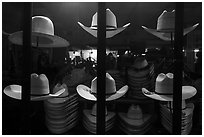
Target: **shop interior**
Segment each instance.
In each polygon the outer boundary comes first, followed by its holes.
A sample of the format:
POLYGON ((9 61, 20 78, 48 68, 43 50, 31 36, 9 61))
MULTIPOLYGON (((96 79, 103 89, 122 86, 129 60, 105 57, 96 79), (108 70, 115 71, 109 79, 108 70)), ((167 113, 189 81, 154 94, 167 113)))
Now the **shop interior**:
POLYGON ((180 87, 182 87, 181 107, 181 119, 177 118, 181 123, 181 129, 179 134, 186 135, 202 135, 202 2, 183 2, 182 27, 182 50, 178 53, 175 49, 179 31, 174 29, 178 26, 174 21, 179 19, 175 16, 177 2, 104 2, 106 14, 106 30, 101 32, 106 32, 104 45, 100 46, 100 38, 104 38, 99 32, 100 2, 34 2, 30 3, 18 2, 2 2, 2 135, 17 135, 21 134, 40 135, 93 135, 102 133, 108 135, 170 135, 175 134, 174 128, 176 119, 173 113, 173 77, 177 77, 176 70, 182 71, 182 78, 180 87), (35 78, 41 76, 47 81, 47 91, 43 86, 43 90, 46 94, 41 95, 41 89, 37 88, 42 83, 32 83, 35 78), (98 92, 104 92, 105 102, 104 110, 99 111, 97 107, 99 96, 98 92), (26 40, 22 38, 29 38, 24 30, 28 30, 28 35, 31 30, 31 37, 30 52, 26 54, 25 47, 26 40), (104 81, 100 83, 106 85, 102 91, 97 91, 101 76, 99 72, 105 72, 104 81), (101 121, 97 117, 104 117, 105 123, 103 121, 105 131, 100 131, 97 127, 101 121), (31 24, 30 30, 25 28, 29 15, 31 24), (181 68, 175 66, 175 60, 181 61, 181 68), (25 75, 32 78, 27 83, 31 83, 26 85, 25 75), (165 92, 172 89, 172 95, 156 92, 165 92), (37 89, 38 94, 33 93, 32 86, 37 89), (30 91, 23 90, 24 85, 29 87, 30 91), (165 23, 173 28, 163 28, 165 23), (181 55, 180 59, 175 59, 177 55, 181 55), (98 112, 102 111, 106 114, 104 116, 98 112), (105 50, 103 57, 101 48, 105 50), (25 64, 26 58, 29 63, 25 64), (29 94, 30 99, 26 100, 29 94), (26 8, 26 4, 31 6, 26 8), (166 81, 162 81, 165 76, 166 81), (99 61, 104 63, 102 66, 99 61), (25 13, 26 10, 31 13, 25 13))

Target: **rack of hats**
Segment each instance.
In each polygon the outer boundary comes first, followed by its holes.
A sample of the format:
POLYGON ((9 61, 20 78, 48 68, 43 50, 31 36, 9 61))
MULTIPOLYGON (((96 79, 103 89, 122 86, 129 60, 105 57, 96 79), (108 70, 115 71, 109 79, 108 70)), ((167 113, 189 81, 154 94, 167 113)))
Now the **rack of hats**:
MULTIPOLYGON (((114 67, 106 70, 105 85, 107 86, 104 88, 105 94, 105 134, 126 134, 130 135, 153 134, 161 134, 158 130, 158 123, 163 127, 159 130, 165 129, 164 134, 172 134, 173 110, 173 103, 172 99, 173 89, 173 82, 174 74, 170 72, 166 74, 162 73, 158 74, 155 71, 155 63, 146 59, 146 57, 140 54, 134 57, 132 62, 120 70, 114 67)), ((78 128, 82 128, 80 133, 73 133, 74 134, 97 134, 97 114, 97 99, 97 76, 88 74, 84 68, 75 68, 67 75, 62 79, 53 85, 47 75, 32 73, 31 76, 31 93, 30 98, 31 102, 43 102, 43 111, 44 124, 49 134, 72 134, 72 131, 75 128, 73 132, 77 132, 78 128)), ((54 35, 54 26, 52 22, 48 17, 42 16, 34 16, 32 19, 32 46, 38 49, 43 48, 69 47, 69 42, 58 36, 54 35)), ((193 119, 195 107, 194 103, 189 99, 196 95, 197 91, 198 90, 191 85, 186 86, 182 86, 182 121, 181 134, 190 134, 193 126, 193 119)), ((174 26, 175 10, 171 12, 164 11, 159 17, 157 23, 157 29, 150 29, 144 26, 141 27, 146 31, 156 36, 165 41, 174 41, 174 26), (169 31, 165 31, 167 27, 169 31)), ((110 9, 106 9, 106 39, 111 38, 120 33, 128 27, 130 23, 118 28, 116 21, 116 17, 110 9)), ((17 100, 21 100, 22 90, 22 85, 13 84, 5 87, 4 90, 5 95, 17 100)), ((81 28, 93 36, 97 38, 97 12, 93 15, 92 20, 91 27, 87 27, 80 22, 77 22, 81 28)), ((22 45, 22 31, 20 31, 9 35, 9 41, 14 44, 18 45, 22 45)), ((197 24, 184 30, 184 36, 193 30, 199 25, 197 24)), ((31 118, 38 112, 33 112, 31 118)))
MULTIPOLYGON (((155 76, 154 71, 154 64, 149 62, 143 57, 137 57, 132 65, 128 67, 126 72, 122 72, 116 69, 112 69, 106 70, 106 102, 108 109, 106 107, 106 115, 107 113, 106 122, 106 131, 108 131, 108 124, 113 125, 108 122, 109 120, 113 122, 115 121, 110 119, 117 118, 115 126, 117 131, 118 126, 123 132, 123 134, 146 134, 152 127, 155 121, 154 108, 154 101, 143 95, 141 91, 142 87, 144 87, 152 91, 154 87, 155 76), (108 112, 109 108, 114 112, 108 112), (121 105, 125 105, 122 108, 121 105), (127 107, 128 109, 123 110, 127 107)), ((79 95, 87 100, 97 101, 96 94, 96 83, 97 77, 92 80, 91 85, 88 87, 84 85, 77 85, 77 91, 79 95)), ((91 110, 89 107, 89 110, 85 109, 83 112, 83 124, 86 129, 91 132, 91 133, 96 133, 96 129, 93 131, 91 124, 91 117, 95 119, 94 115, 95 109, 94 111, 96 103, 91 110), (87 115, 87 110, 89 113, 87 115)), ((82 23, 78 22, 78 23, 82 28, 95 37, 97 37, 96 18, 97 14, 94 14, 92 21, 92 27, 85 27, 82 23)), ((106 19, 107 19, 106 23, 110 23, 106 26, 116 26, 116 20, 115 16, 110 9, 106 9, 106 19)), ((126 28, 131 23, 129 23, 121 28, 117 28, 116 31, 111 31, 110 32, 111 28, 106 28, 106 38, 110 38, 117 34, 126 28)), ((94 126, 96 127, 96 122, 94 126)))
MULTIPOLYGON (((33 105, 31 106, 36 108, 30 108, 34 110, 30 113, 30 119, 39 119, 43 121, 39 122, 38 120, 38 125, 40 123, 44 125, 50 133, 55 134, 63 134, 67 132, 77 125, 79 116, 78 111, 78 98, 77 94, 70 85, 75 84, 74 82, 78 82, 77 80, 73 80, 71 84, 66 84, 66 77, 56 82, 53 88, 53 82, 44 74, 40 74, 32 73, 30 77, 31 81, 31 92, 30 99, 33 105), (43 112, 41 110, 43 106, 43 112)), ((38 51, 44 48, 51 48, 68 47, 70 42, 54 34, 54 26, 52 21, 48 17, 42 16, 33 16, 32 19, 32 47, 37 47, 38 51)), ((7 96, 17 100, 22 100, 22 85, 13 84, 5 87, 4 92, 7 96)), ((23 45, 22 30, 14 33, 10 34, 8 38, 10 42, 16 45, 23 45)), ((39 128, 45 127, 41 125, 34 128, 34 131, 29 131, 32 133, 39 128)), ((37 121, 34 121, 34 126, 37 121)))
MULTIPOLYGON (((159 110, 160 120, 163 127, 171 134, 173 133, 172 128, 173 130, 173 116, 173 81, 174 75, 175 74, 171 73, 163 74, 165 73, 161 73, 157 75, 154 93, 151 92, 144 88, 142 88, 144 95, 151 98, 159 101, 159 110)), ((182 93, 181 122, 181 134, 184 135, 190 134, 193 125, 192 116, 193 118, 194 105, 192 102, 188 101, 188 104, 186 100, 190 100, 197 92, 197 89, 191 84, 192 85, 182 86, 182 93)), ((157 23, 157 29, 150 29, 144 26, 142 26, 143 29, 157 37, 165 41, 170 41, 172 45, 174 41, 175 23, 175 10, 168 12, 165 9, 162 14, 159 17, 157 23)), ((183 35, 185 35, 194 30, 199 24, 199 23, 196 24, 183 30, 183 35)), ((184 83, 181 84, 184 85, 184 83)))

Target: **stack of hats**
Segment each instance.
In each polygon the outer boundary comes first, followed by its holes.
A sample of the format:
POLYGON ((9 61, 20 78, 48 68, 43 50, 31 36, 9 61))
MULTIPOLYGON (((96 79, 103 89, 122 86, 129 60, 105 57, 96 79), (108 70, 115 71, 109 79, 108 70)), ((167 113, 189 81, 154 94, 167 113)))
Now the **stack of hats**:
POLYGON ((116 90, 118 90, 125 85, 125 80, 122 78, 119 70, 108 70, 107 73, 108 73, 112 76, 115 81, 116 86, 116 90))
POLYGON ((154 88, 154 64, 148 64, 147 60, 143 57, 140 57, 136 58, 133 65, 128 70, 128 86, 130 87, 128 93, 128 97, 144 100, 142 99, 148 99, 147 97, 142 94, 142 88, 144 87, 150 90, 153 90, 154 88))
MULTIPOLYGON (((182 109, 182 113, 181 128, 181 134, 184 135, 188 135, 190 132, 192 128, 192 119, 193 115, 194 105, 193 103, 188 103, 184 109, 182 109)), ((160 108, 161 122, 164 127, 171 133, 172 133, 172 113, 173 113, 171 105, 169 108, 168 105, 160 104, 160 108)), ((171 103, 172 105, 172 102, 171 103)))
MULTIPOLYGON (((94 107, 93 105, 92 110, 86 109, 83 110, 83 124, 86 129, 91 133, 96 134, 97 126, 96 122, 97 116, 97 110, 96 112, 97 108, 96 109, 97 105, 98 104, 94 104, 94 107)), ((105 121, 106 119, 105 126, 105 130, 106 132, 110 130, 112 128, 113 128, 115 121, 116 114, 113 112, 111 112, 107 111, 107 108, 105 108, 106 110, 106 114, 105 121)))
POLYGON ((58 97, 46 100, 45 102, 44 100, 45 118, 46 126, 51 133, 57 134, 61 134, 65 133, 77 125, 79 115, 78 112, 78 98, 76 93, 68 92, 68 88, 67 88, 66 84, 61 84, 63 85, 58 84, 54 87, 53 92, 55 92, 63 88, 65 89, 65 92, 61 95, 58 97))
POLYGON ((134 105, 132 104, 129 108, 127 113, 121 113, 123 112, 118 113, 119 117, 119 128, 127 134, 131 135, 138 134, 145 134, 152 126, 153 120, 153 116, 149 114, 143 114, 142 110, 139 105, 134 105))
MULTIPOLYGON (((173 76, 175 76, 171 73, 163 74, 165 73, 161 73, 156 77, 155 91, 148 91, 147 89, 143 88, 142 87, 142 91, 144 95, 153 99, 165 102, 173 104, 173 76)), ((194 87, 190 86, 182 86, 182 117, 181 121, 182 123, 181 130, 181 134, 189 134, 191 130, 192 126, 192 119, 194 107, 194 105, 195 104, 191 103, 186 104, 185 100, 190 98, 194 96, 197 92, 197 91, 194 87)), ((163 126, 171 133, 172 133, 172 117, 173 109, 172 105, 160 105, 161 107, 160 111, 161 115, 161 121, 163 126)))

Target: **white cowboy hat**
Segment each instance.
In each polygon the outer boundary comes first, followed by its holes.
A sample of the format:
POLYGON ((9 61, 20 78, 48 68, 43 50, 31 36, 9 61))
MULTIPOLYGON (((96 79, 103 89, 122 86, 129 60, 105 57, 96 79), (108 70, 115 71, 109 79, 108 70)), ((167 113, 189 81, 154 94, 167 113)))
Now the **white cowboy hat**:
MULTIPOLYGON (((175 24, 175 10, 171 11, 173 12, 167 12, 165 9, 162 14, 158 17, 157 24, 157 29, 150 29, 144 26, 141 27, 146 30, 148 32, 163 40, 168 41, 174 40, 175 24), (171 40, 171 33, 173 34, 171 40)), ((190 27, 184 29, 183 31, 183 35, 185 35, 189 33, 195 29, 199 24, 199 23, 196 24, 190 27)))
MULTIPOLYGON (((115 80, 108 74, 110 73, 106 73, 106 86, 105 91, 106 97, 106 101, 109 101, 117 99, 121 97, 127 92, 128 88, 128 86, 126 85, 121 88, 117 91, 116 92, 115 80)), ((91 88, 88 87, 84 85, 78 85, 77 87, 77 91, 80 96, 88 100, 91 100, 96 101, 97 99, 96 94, 97 96, 97 77, 96 77, 92 80, 91 84, 91 88)))
MULTIPOLYGON (((110 9, 106 9, 106 38, 110 38, 121 32, 126 29, 126 27, 130 25, 130 23, 127 24, 122 27, 118 28, 117 27, 116 17, 112 12, 110 9)), ((82 24, 83 23, 78 22, 79 25, 86 31, 95 37, 97 37, 97 12, 93 15, 92 20, 91 27, 87 27, 82 24)))
MULTIPOLYGON (((84 116, 90 123, 95 124, 96 124, 97 120, 96 122, 97 112, 97 104, 95 103, 92 108, 91 110, 87 109, 84 109, 83 112, 84 116)), ((112 119, 117 115, 113 112, 109 112, 107 111, 107 107, 105 107, 105 112, 106 118, 105 119, 106 123, 111 123, 108 121, 112 121, 110 120, 112 119)))
MULTIPOLYGON (((83 111, 83 124, 86 129, 90 132, 95 134, 96 133, 96 129, 97 121, 96 122, 97 114, 97 104, 95 103, 92 108, 91 110, 85 109, 83 111)), ((106 113, 105 122, 105 128, 106 132, 112 128, 114 124, 116 114, 113 112, 109 112, 107 111, 107 107, 105 107, 105 115, 106 113)))
MULTIPOLYGON (((58 36, 54 35, 54 27, 53 23, 48 17, 42 16, 35 16, 33 17, 32 18, 32 46, 35 47, 49 48, 60 47, 67 47, 70 45, 68 41, 58 36)), ((20 31, 13 33, 9 35, 9 39, 13 44, 22 45, 23 45, 23 31, 20 31)))
MULTIPOLYGON (((34 73, 32 73, 31 76, 31 94, 30 92, 31 97, 31 101, 35 101, 44 100, 56 97, 64 93, 65 91, 65 89, 63 88, 57 92, 53 94, 50 94, 49 83, 48 79, 47 79, 46 75, 42 74, 38 75, 34 73)), ((9 85, 4 89, 4 93, 8 96, 15 99, 21 100, 22 98, 22 86, 18 85, 9 85)))
MULTIPOLYGON (((165 74, 164 73, 160 73, 157 77, 156 79, 155 90, 154 92, 151 92, 146 89, 147 88, 142 88, 142 91, 144 95, 150 98, 162 101, 173 101, 173 73, 169 73, 165 74)), ((190 86, 182 86, 182 100, 185 100, 194 96, 197 92, 197 91, 194 87, 190 86)))
POLYGON ((131 105, 129 108, 127 113, 119 113, 119 118, 120 116, 121 120, 131 126, 135 126, 135 128, 139 128, 140 126, 140 128, 144 126, 149 123, 150 118, 151 120, 151 115, 147 114, 143 115, 142 111, 139 105, 131 105))

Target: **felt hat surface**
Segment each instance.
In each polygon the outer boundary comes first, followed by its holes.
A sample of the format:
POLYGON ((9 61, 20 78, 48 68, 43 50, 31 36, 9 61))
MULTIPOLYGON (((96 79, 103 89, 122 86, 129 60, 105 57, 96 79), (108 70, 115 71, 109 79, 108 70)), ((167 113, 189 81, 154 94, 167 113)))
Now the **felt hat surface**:
MULTIPOLYGON (((151 29, 144 26, 142 26, 143 29, 157 37, 163 40, 168 41, 174 40, 175 23, 175 10, 171 11, 173 12, 167 12, 165 9, 162 14, 158 17, 157 24, 157 29, 151 29), (171 32, 172 34, 172 40, 171 37, 171 32)), ((183 35, 185 35, 189 33, 195 29, 199 24, 199 23, 196 24, 190 27, 184 29, 183 31, 183 35)))
MULTIPOLYGON (((49 86, 49 82, 46 76, 47 75, 41 74, 39 75, 35 73, 32 73, 31 76, 31 90, 30 94, 31 98, 31 101, 35 101, 44 100, 52 98, 59 96, 65 92, 65 89, 63 88, 57 91, 56 93, 52 94, 50 92, 49 86)), ((15 99, 21 100, 22 90, 22 86, 20 85, 9 85, 4 89, 4 93, 8 96, 15 99)))
POLYGON ((47 100, 49 103, 56 104, 67 103, 65 102, 69 99, 70 95, 69 94, 67 85, 65 83, 61 84, 57 83, 59 84, 56 84, 52 91, 52 94, 54 94, 58 91, 64 88, 65 90, 66 91, 62 93, 64 94, 59 95, 58 97, 49 99, 47 100))
MULTIPOLYGON (((87 109, 84 109, 83 112, 85 118, 89 121, 90 121, 90 123, 96 124, 96 119, 97 115, 96 114, 97 110, 96 103, 92 108, 91 110, 87 109)), ((110 121, 114 118, 116 114, 113 112, 108 112, 106 107, 106 119, 105 117, 106 123, 110 123, 108 122, 110 121)))
MULTIPOLYGON (((129 27, 130 23, 127 24, 122 27, 117 28, 119 27, 117 27, 116 17, 112 12, 110 9, 106 9, 106 38, 110 38, 121 32, 127 28, 128 25, 129 27)), ((93 15, 92 20, 91 27, 87 27, 82 24, 83 23, 78 22, 79 25, 86 31, 95 37, 97 37, 97 26, 98 28, 97 22, 97 18, 98 14, 97 12, 93 15)))
MULTIPOLYGON (((153 99, 163 101, 173 101, 173 73, 169 73, 165 74, 164 73, 160 73, 157 77, 156 79, 155 90, 154 92, 151 92, 146 89, 147 88, 142 88, 142 93, 146 96, 153 99)), ((197 92, 197 91, 194 87, 190 86, 182 86, 182 100, 188 99, 194 96, 197 92)))
POLYGON ((143 114, 141 109, 139 105, 131 105, 129 108, 127 113, 119 113, 119 116, 121 119, 122 120, 129 125, 137 127, 141 127, 148 123, 149 119, 150 121, 151 115, 145 114, 143 114))
MULTIPOLYGON (((54 35, 54 25, 52 21, 47 17, 43 16, 35 16, 33 17, 32 18, 32 46, 35 47, 50 48, 64 47, 68 47, 70 45, 68 41, 58 36, 54 35)), ((21 45, 23 45, 23 31, 20 31, 13 33, 8 37, 10 41, 14 44, 21 45)))
MULTIPOLYGON (((117 99, 121 97, 127 92, 128 88, 128 86, 126 85, 121 88, 117 91, 116 89, 115 80, 108 74, 110 73, 106 73, 106 88, 104 92, 105 92, 106 96, 106 101, 109 101, 117 99)), ((88 87, 84 85, 78 85, 77 87, 77 91, 80 96, 88 100, 91 100, 96 101, 97 99, 96 94, 97 96, 97 77, 96 77, 92 80, 91 84, 91 88, 88 87)))

